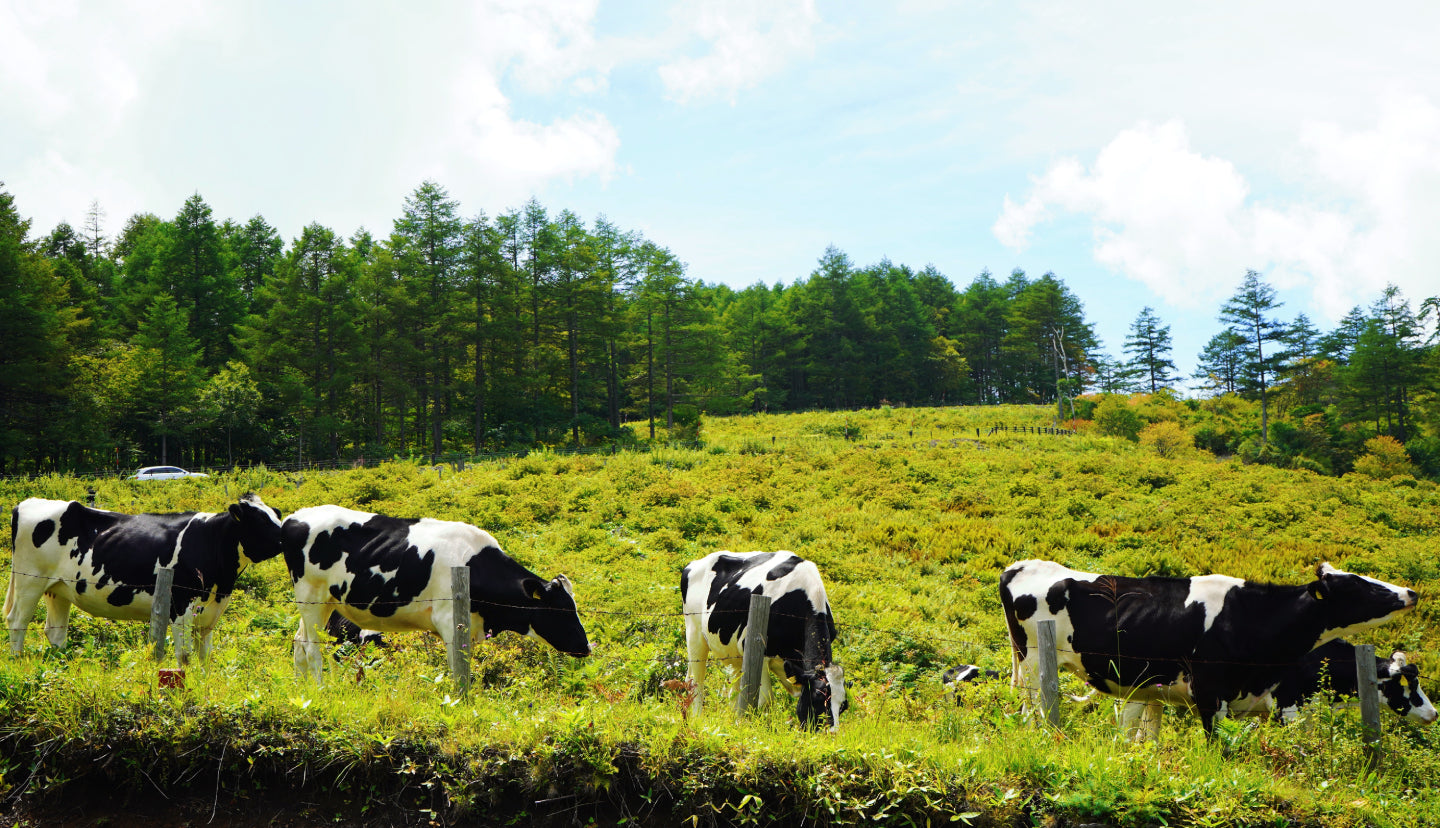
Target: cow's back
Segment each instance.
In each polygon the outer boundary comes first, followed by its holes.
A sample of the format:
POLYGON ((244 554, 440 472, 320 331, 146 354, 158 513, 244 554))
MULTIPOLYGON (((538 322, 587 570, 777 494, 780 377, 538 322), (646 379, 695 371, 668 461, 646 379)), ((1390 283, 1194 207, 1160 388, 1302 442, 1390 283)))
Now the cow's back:
POLYGON ((492 547, 498 552, 498 543, 486 532, 466 523, 425 518, 397 518, 328 505, 299 509, 285 521, 281 534, 282 553, 297 589, 297 600, 321 600, 327 593, 339 600, 336 609, 361 627, 385 630, 429 629, 423 619, 401 620, 406 608, 417 602, 433 603, 449 596, 451 567, 469 566, 479 551, 492 547))
POLYGON ((825 589, 816 565, 790 552, 755 552, 743 554, 719 551, 684 566, 681 582, 682 604, 687 626, 707 639, 711 651, 722 657, 738 657, 741 634, 748 620, 750 596, 758 592, 772 599, 766 655, 787 658, 800 658, 807 645, 807 636, 813 632, 822 659, 828 660, 836 629, 825 589))
MULTIPOLYGON (((179 540, 197 514, 153 515, 129 515, 91 508, 77 502, 31 498, 15 507, 15 552, 13 569, 16 574, 54 582, 49 588, 82 611, 101 617, 145 621, 149 617, 157 569, 175 566, 179 540)), ((193 571, 216 575, 210 567, 200 568, 196 560, 197 567, 177 567, 176 592, 201 593, 202 587, 193 571)))
POLYGON ((1182 663, 1214 646, 1205 636, 1219 616, 1229 590, 1241 581, 1223 576, 1205 576, 1197 578, 1134 578, 1077 571, 1049 561, 1031 560, 1014 563, 1001 576, 1001 596, 1018 676, 1022 663, 1032 670, 1039 621, 1054 621, 1058 664, 1106 693, 1146 696, 1157 685, 1169 685, 1184 678, 1182 663))

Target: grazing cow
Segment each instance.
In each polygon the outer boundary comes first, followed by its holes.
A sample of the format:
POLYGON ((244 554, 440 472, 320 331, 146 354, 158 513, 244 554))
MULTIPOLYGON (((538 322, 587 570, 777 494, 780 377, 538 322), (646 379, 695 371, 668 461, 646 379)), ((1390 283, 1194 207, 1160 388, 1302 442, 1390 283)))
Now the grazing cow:
POLYGON ((326 631, 337 644, 354 644, 362 647, 367 644, 372 644, 380 648, 389 648, 389 644, 379 631, 363 629, 343 616, 337 611, 332 611, 326 623, 326 631))
MULTIPOLYGON (((1323 693, 1339 705, 1341 699, 1355 699, 1359 693, 1354 644, 1337 638, 1306 654, 1300 663, 1288 666, 1274 691, 1257 697, 1247 696, 1228 704, 1228 715, 1273 717, 1284 722, 1294 721, 1304 703, 1323 693)), ((1423 724, 1432 724, 1440 716, 1420 686, 1418 668, 1407 663, 1405 653, 1397 651, 1389 658, 1375 657, 1375 667, 1381 700, 1398 716, 1423 724)), ((1122 711, 1121 722, 1127 731, 1142 736, 1154 736, 1159 723, 1158 703, 1130 702, 1122 711)))
POLYGON ((327 618, 333 610, 363 629, 384 632, 416 630, 434 632, 448 644, 454 629, 450 591, 451 567, 468 566, 470 571, 472 641, 507 630, 542 640, 558 650, 578 658, 591 650, 573 598, 571 583, 561 574, 548 583, 505 554, 491 535, 469 524, 425 518, 401 519, 327 505, 299 509, 285 523, 281 531, 282 551, 293 582, 301 621, 295 637, 294 658, 297 670, 321 680, 320 638, 327 618))
POLYGON ((12 519, 13 569, 4 604, 12 654, 20 654, 26 630, 42 594, 47 606, 46 637, 57 649, 65 644, 70 606, 99 617, 140 621, 150 620, 157 571, 172 567, 175 572, 170 611, 171 622, 192 611, 195 649, 200 659, 207 655, 210 636, 228 603, 239 573, 252 564, 278 555, 281 524, 280 513, 248 493, 224 512, 128 515, 91 508, 74 501, 27 499, 14 508, 12 519))
POLYGON ((964 686, 982 678, 989 679, 996 679, 1000 677, 1000 672, 993 670, 983 670, 977 666, 968 664, 962 664, 957 666, 949 668, 942 674, 941 681, 948 695, 952 696, 958 705, 962 700, 961 695, 964 686))
POLYGON ((949 686, 972 682, 980 678, 994 679, 1000 677, 1000 672, 993 670, 983 670, 975 665, 964 664, 947 669, 942 675, 942 684, 949 686))
MULTIPOLYGON (((681 597, 685 619, 690 681, 697 690, 691 705, 691 716, 700 715, 707 660, 713 658, 737 673, 734 689, 738 694, 750 595, 762 594, 772 598, 765 655, 768 668, 797 702, 796 713, 805 728, 816 728, 823 715, 832 733, 837 728, 840 713, 848 707, 841 665, 832 663, 832 643, 837 633, 825 589, 816 566, 787 551, 737 554, 720 550, 683 567, 681 579, 681 597)), ((768 704, 770 692, 768 680, 761 680, 759 706, 768 704)))
POLYGON ((1039 687, 1038 660, 1033 653, 1037 622, 1054 620, 1058 663, 1099 691, 1139 703, 1160 702, 1196 708, 1207 734, 1213 734, 1214 719, 1231 701, 1274 691, 1288 665, 1299 662, 1307 652, 1330 640, 1389 621, 1417 605, 1414 590, 1342 571, 1324 562, 1316 568, 1317 581, 1297 586, 1255 583, 1219 574, 1185 578, 1131 578, 1075 571, 1049 561, 1027 560, 1011 564, 1000 577, 1000 591, 1012 648, 1013 684, 1033 688, 1039 687))
POLYGON ((959 664, 940 674, 940 684, 950 696, 954 696, 957 705, 960 700, 960 692, 966 685, 985 678, 999 678, 999 672, 994 670, 984 670, 972 664, 959 664))

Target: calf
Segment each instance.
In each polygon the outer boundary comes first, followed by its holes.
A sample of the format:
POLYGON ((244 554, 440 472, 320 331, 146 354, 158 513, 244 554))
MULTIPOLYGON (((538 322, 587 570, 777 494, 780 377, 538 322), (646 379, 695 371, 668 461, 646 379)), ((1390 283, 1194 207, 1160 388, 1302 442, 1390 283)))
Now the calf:
POLYGON ((380 648, 388 649, 390 645, 379 631, 363 629, 343 616, 338 611, 331 613, 326 622, 326 631, 337 644, 354 644, 358 646, 372 644, 380 648))
POLYGON ((1038 660, 1033 651, 1038 621, 1054 620, 1058 663, 1099 691, 1138 703, 1161 702, 1196 708, 1207 735, 1229 702, 1274 691, 1288 665, 1296 663, 1310 650, 1340 636, 1384 623, 1415 607, 1417 596, 1413 590, 1336 569, 1325 562, 1316 568, 1316 580, 1304 586, 1261 584, 1221 575, 1180 578, 1133 578, 1079 572, 1049 561, 1029 560, 1010 565, 1000 577, 1000 591, 1012 648, 1012 681, 1016 686, 1039 687, 1038 660))
MULTIPOLYGON (((1274 690, 1266 696, 1232 703, 1229 711, 1234 715, 1272 715, 1284 721, 1292 721, 1307 701, 1326 692, 1332 701, 1358 698, 1359 690, 1354 644, 1337 638, 1306 654, 1300 663, 1290 666, 1274 690)), ((1425 724, 1431 724, 1440 716, 1420 686, 1418 668, 1407 663, 1405 653, 1397 651, 1387 658, 1377 656, 1374 660, 1379 693, 1384 704, 1401 717, 1425 724)))
POLYGON ((958 705, 962 700, 961 695, 963 687, 980 679, 995 679, 1000 677, 999 671, 991 670, 983 670, 976 665, 963 664, 945 670, 941 678, 942 684, 948 695, 952 696, 958 705))
POLYGON ((557 650, 577 657, 589 654, 590 646, 578 613, 569 580, 561 574, 548 583, 505 554, 491 535, 469 524, 425 518, 400 519, 328 505, 299 509, 283 525, 280 544, 292 578, 301 621, 295 637, 294 658, 297 670, 321 681, 321 639, 327 618, 333 610, 363 629, 383 632, 416 630, 434 632, 448 645, 455 631, 450 590, 452 566, 469 567, 472 641, 507 630, 545 641, 557 650))
MULTIPOLYGON (((1235 700, 1228 704, 1227 715, 1272 717, 1280 721, 1293 721, 1304 704, 1323 693, 1337 705, 1343 699, 1355 699, 1359 694, 1354 645, 1338 638, 1307 653, 1300 663, 1289 666, 1275 689, 1269 693, 1235 700)), ((1427 725, 1437 721, 1437 711, 1420 687, 1418 668, 1408 664, 1404 653, 1396 651, 1390 658, 1374 657, 1380 698, 1390 709, 1403 718, 1427 725)), ((1121 725, 1136 738, 1154 737, 1158 731, 1159 721, 1158 703, 1129 702, 1121 712, 1121 725)))
POLYGON ((279 512, 265 505, 257 495, 247 494, 224 512, 130 515, 90 508, 78 502, 29 498, 14 508, 12 518, 13 564, 4 605, 12 655, 22 652, 25 632, 42 595, 47 603, 46 637, 54 648, 65 644, 71 605, 94 616, 122 620, 146 621, 150 619, 157 573, 162 569, 174 568, 170 621, 192 611, 196 654, 203 659, 208 653, 210 637, 230 599, 238 574, 250 565, 278 555, 281 524, 279 512))
MULTIPOLYGON (((683 567, 680 585, 689 661, 688 676, 696 690, 691 706, 692 717, 700 714, 708 658, 714 658, 737 674, 733 692, 738 692, 750 596, 758 593, 772 598, 765 652, 767 666, 796 701, 796 713, 805 728, 817 727, 822 717, 831 731, 836 731, 840 714, 848 705, 841 666, 832 662, 832 643, 837 633, 824 587, 816 566, 787 551, 738 554, 720 550, 683 567)), ((769 704, 769 680, 761 682, 759 706, 769 704)))

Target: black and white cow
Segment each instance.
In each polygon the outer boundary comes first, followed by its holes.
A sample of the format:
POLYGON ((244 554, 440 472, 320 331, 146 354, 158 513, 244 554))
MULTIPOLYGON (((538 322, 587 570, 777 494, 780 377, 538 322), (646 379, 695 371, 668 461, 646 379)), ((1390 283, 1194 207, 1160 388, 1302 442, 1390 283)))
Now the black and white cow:
POLYGON ((175 571, 170 613, 172 621, 192 612, 196 655, 206 657, 210 636, 228 603, 239 573, 251 564, 276 556, 280 550, 280 513, 248 493, 224 512, 131 515, 90 508, 78 502, 30 498, 15 507, 12 517, 12 573, 4 604, 12 654, 21 653, 25 634, 42 594, 48 607, 45 634, 53 647, 65 644, 71 605, 97 617, 146 622, 150 617, 157 571, 171 567, 175 571))
MULTIPOLYGON (((1253 716, 1270 717, 1286 722, 1295 720, 1303 704, 1323 695, 1339 706, 1350 706, 1359 693, 1354 644, 1337 638, 1307 653, 1298 664, 1290 665, 1273 691, 1259 696, 1247 696, 1229 703, 1227 713, 1233 717, 1253 716)), ((1418 668, 1407 663, 1405 653, 1397 651, 1388 658, 1375 656, 1375 667, 1380 696, 1384 704, 1401 717, 1422 724, 1433 724, 1440 715, 1420 686, 1418 668)), ((1121 723, 1127 731, 1139 737, 1153 737, 1158 729, 1159 711, 1155 706, 1131 701, 1121 713, 1121 723)))
POLYGON ((490 534, 470 524, 425 518, 401 519, 327 505, 298 509, 281 529, 283 553, 293 581, 301 622, 295 638, 294 657, 297 670, 321 681, 321 641, 329 614, 334 610, 363 629, 384 632, 416 630, 434 632, 448 644, 454 628, 450 590, 451 567, 470 567, 472 641, 507 630, 542 640, 561 652, 578 657, 590 654, 590 645, 578 615, 570 582, 563 574, 547 582, 505 554, 490 534))
MULTIPOLYGON (((1229 705, 1230 715, 1271 715, 1283 721, 1294 721, 1304 703, 1324 694, 1334 703, 1358 698, 1359 693, 1354 644, 1337 638, 1307 653, 1299 663, 1288 668, 1274 690, 1263 696, 1239 700, 1229 705)), ((1388 658, 1377 656, 1373 659, 1381 701, 1399 716, 1423 724, 1433 724, 1440 715, 1420 686, 1418 668, 1408 663, 1405 652, 1396 651, 1388 658)))
POLYGON ((941 678, 942 685, 949 696, 953 697, 957 704, 962 702, 962 691, 965 685, 975 682, 981 679, 996 679, 1001 676, 997 670, 983 669, 975 665, 961 664, 944 671, 941 678))
POLYGON ((354 644, 362 647, 367 644, 387 649, 391 647, 380 631, 363 629, 343 616, 337 610, 330 614, 326 624, 326 631, 337 644, 354 644))
POLYGON ((1143 704, 1155 701, 1195 708, 1207 734, 1212 733, 1216 714, 1223 714, 1229 702, 1274 691, 1287 669, 1312 649, 1341 636, 1386 622, 1415 607, 1418 596, 1413 590, 1342 571, 1324 563, 1316 568, 1317 581, 1295 586, 1256 583, 1218 574, 1184 578, 1131 578, 1076 571, 1049 561, 1027 560, 1011 564, 1000 577, 1000 593, 1012 647, 1013 683, 1018 687, 1039 687, 1036 626, 1042 620, 1054 620, 1058 663, 1101 692, 1143 704))
MULTIPOLYGON (((737 673, 733 692, 738 692, 750 596, 759 593, 772 598, 765 655, 767 666, 797 703, 796 713, 805 728, 817 727, 823 717, 831 732, 837 728, 840 713, 848 706, 841 666, 832 662, 832 644, 837 632, 822 580, 815 565, 788 551, 737 554, 720 550, 683 567, 680 584, 689 662, 688 677, 696 691, 691 706, 692 717, 700 715, 707 661, 713 659, 737 673)), ((759 706, 769 704, 769 680, 761 682, 759 706)))

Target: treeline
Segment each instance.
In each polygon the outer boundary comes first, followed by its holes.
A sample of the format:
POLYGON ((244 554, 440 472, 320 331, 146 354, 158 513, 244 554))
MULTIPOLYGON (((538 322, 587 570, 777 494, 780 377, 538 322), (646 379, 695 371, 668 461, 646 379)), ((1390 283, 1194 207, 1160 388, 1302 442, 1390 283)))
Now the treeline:
MULTIPOLYGON (((1281 316, 1275 289, 1251 270, 1217 315, 1223 327, 1203 348, 1192 378, 1209 401, 1189 400, 1191 409, 1218 416, 1192 418, 1195 444, 1217 454, 1237 454, 1245 460, 1330 474, 1349 473, 1363 456, 1389 456, 1386 474, 1410 474, 1440 478, 1440 330, 1440 297, 1426 298, 1415 308, 1396 286, 1388 285, 1369 307, 1355 307, 1329 332, 1321 332, 1304 313, 1288 320, 1281 316), (1250 400, 1256 411, 1232 404, 1250 400)), ((1147 306, 1137 317, 1125 342, 1126 361, 1097 356, 1096 389, 1111 394, 1156 393, 1172 387, 1178 376, 1171 356, 1170 329, 1147 306)), ((1109 409, 1118 432, 1133 437, 1142 417, 1122 414, 1112 400, 1109 409)), ((1131 400, 1131 409, 1162 411, 1143 400, 1131 400)))
POLYGON ((170 220, 139 213, 109 239, 100 207, 93 204, 80 230, 66 223, 33 240, 12 196, 0 189, 0 298, 8 312, 0 323, 0 473, 127 467, 153 462, 210 465, 481 451, 537 444, 582 444, 694 433, 701 413, 971 402, 1046 401, 1083 382, 1085 356, 1096 344, 1080 304, 1053 274, 1034 280, 1017 271, 1002 283, 983 273, 964 293, 931 267, 919 272, 886 262, 859 269, 832 247, 806 280, 737 290, 690 279, 676 253, 602 218, 587 224, 569 210, 553 213, 535 200, 502 215, 466 217, 441 186, 427 181, 408 196, 387 239, 362 230, 347 239, 316 222, 287 244, 260 215, 244 223, 217 220, 198 194, 170 220))
MULTIPOLYGON (((1126 342, 1127 361, 1104 356, 1081 303, 1054 274, 979 275, 962 289, 932 266, 919 270, 885 261, 861 267, 832 246, 807 277, 737 290, 691 279, 676 253, 600 217, 591 222, 534 201, 495 216, 468 216, 440 185, 426 181, 406 198, 387 238, 362 230, 347 238, 315 222, 287 244, 263 217, 217 221, 200 195, 192 196, 172 219, 137 213, 111 238, 100 205, 92 205, 79 230, 65 222, 38 238, 0 185, 0 463, 0 473, 128 468, 160 461, 200 466, 321 461, 694 436, 702 413, 942 404, 1057 403, 1060 416, 1075 416, 1080 393, 1160 390, 1176 383, 1166 327, 1147 307, 1126 342)), ((1435 377, 1433 342, 1423 339, 1424 313, 1360 312, 1331 334, 1273 319, 1271 305, 1234 300, 1221 317, 1226 327, 1201 357, 1207 387, 1260 400, 1262 445, 1272 398, 1284 390, 1282 417, 1311 405, 1341 429, 1362 417, 1369 433, 1437 434, 1427 415, 1435 377)))

